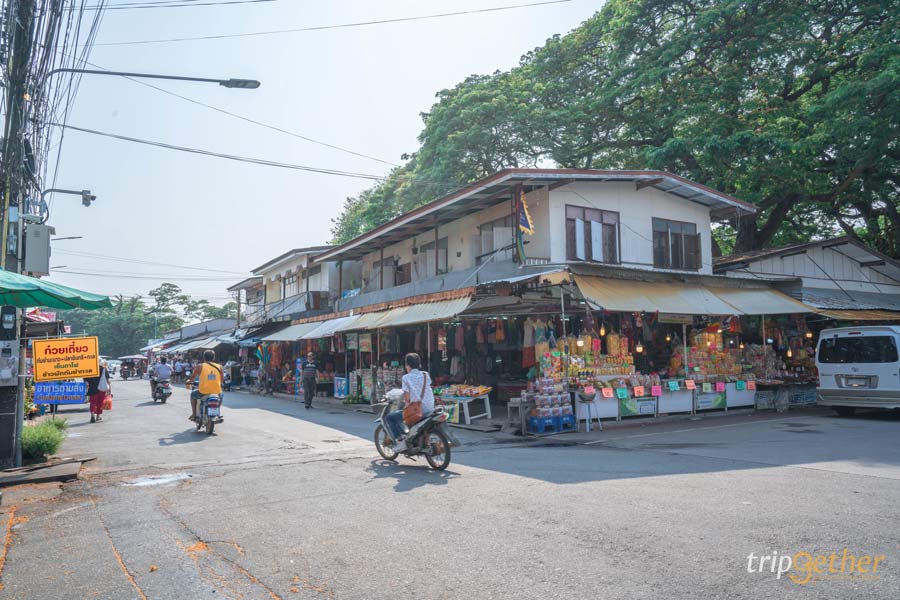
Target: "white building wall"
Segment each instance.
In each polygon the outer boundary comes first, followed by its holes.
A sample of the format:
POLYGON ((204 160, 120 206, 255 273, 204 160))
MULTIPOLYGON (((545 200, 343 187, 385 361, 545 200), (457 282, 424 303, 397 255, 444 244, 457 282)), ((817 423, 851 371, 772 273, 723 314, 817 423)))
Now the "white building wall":
POLYGON ((570 205, 614 211, 620 214, 619 235, 622 267, 653 269, 652 221, 654 217, 696 224, 701 240, 702 266, 699 273, 712 274, 711 232, 709 208, 653 188, 635 189, 635 182, 577 182, 550 191, 549 216, 551 230, 550 255, 552 263, 565 263, 566 256, 565 206, 570 205))
MULTIPOLYGON (((900 283, 870 268, 860 266, 858 262, 830 248, 814 247, 808 249, 806 253, 782 257, 771 257, 750 263, 747 269, 729 272, 728 275, 736 277, 746 277, 748 272, 764 277, 801 277, 804 287, 854 291, 900 294, 900 283)), ((873 254, 872 260, 878 260, 873 254)))

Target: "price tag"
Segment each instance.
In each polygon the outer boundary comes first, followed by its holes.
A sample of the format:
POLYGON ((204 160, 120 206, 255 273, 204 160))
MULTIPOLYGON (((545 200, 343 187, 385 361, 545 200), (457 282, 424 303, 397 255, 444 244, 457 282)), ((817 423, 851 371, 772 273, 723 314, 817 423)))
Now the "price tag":
POLYGON ((718 382, 715 384, 715 388, 716 392, 725 392, 726 390, 726 386, 724 382, 718 382))
POLYGON ((605 387, 600 389, 603 397, 606 398, 613 398, 614 396, 614 392, 613 388, 605 387))
POLYGON ((589 396, 595 394, 595 388, 592 386, 586 386, 584 389, 584 394, 589 396))
POLYGON ((705 393, 711 393, 713 390, 712 384, 708 382, 704 382, 702 385, 702 392, 705 393))
POLYGON ((651 396, 655 397, 659 397, 662 396, 662 386, 655 385, 651 387, 651 396))
POLYGON ((746 389, 749 391, 754 391, 757 389, 756 382, 752 380, 746 382, 746 389))
POLYGON ((623 399, 621 400, 628 399, 628 396, 629 397, 627 388, 616 388, 616 395, 618 399, 623 399))
POLYGON ((744 391, 746 388, 746 382, 742 381, 737 381, 735 385, 737 391, 744 391))
POLYGON ((691 390, 697 389, 696 388, 696 383, 694 380, 690 379, 686 379, 685 381, 685 385, 686 389, 691 390))
POLYGON ((644 386, 635 386, 633 389, 634 396, 637 397, 643 397, 645 394, 645 390, 644 386))
POLYGON ((676 392, 680 390, 680 386, 678 381, 676 380, 671 380, 669 381, 668 382, 668 389, 673 392, 676 392))

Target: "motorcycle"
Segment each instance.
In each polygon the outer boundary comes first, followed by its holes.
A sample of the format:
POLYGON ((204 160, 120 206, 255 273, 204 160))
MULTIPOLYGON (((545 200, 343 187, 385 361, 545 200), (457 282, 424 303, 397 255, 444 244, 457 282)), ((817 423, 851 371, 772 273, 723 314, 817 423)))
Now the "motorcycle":
POLYGON ((170 381, 166 380, 162 381, 155 381, 155 384, 153 394, 153 402, 160 401, 164 404, 173 393, 171 386, 170 381))
MULTIPOLYGON (((406 457, 415 459, 416 456, 423 455, 430 466, 436 470, 444 470, 449 466, 451 459, 451 445, 460 445, 447 427, 446 422, 449 416, 441 405, 437 405, 434 411, 424 419, 409 428, 405 426, 407 450, 403 453, 406 457)), ((374 434, 374 440, 377 451, 386 460, 394 461, 400 455, 392 449, 395 442, 385 424, 387 414, 393 410, 393 406, 402 400, 402 391, 392 390, 385 395, 385 404, 379 418, 375 420, 377 424, 374 434)))
POLYGON ((198 408, 199 417, 195 423, 197 431, 205 428, 208 435, 212 435, 216 424, 221 423, 221 396, 217 394, 212 394, 200 397, 198 408))
POLYGON ((133 373, 131 367, 126 366, 122 366, 121 369, 121 376, 123 380, 127 380, 129 377, 133 376, 133 373))

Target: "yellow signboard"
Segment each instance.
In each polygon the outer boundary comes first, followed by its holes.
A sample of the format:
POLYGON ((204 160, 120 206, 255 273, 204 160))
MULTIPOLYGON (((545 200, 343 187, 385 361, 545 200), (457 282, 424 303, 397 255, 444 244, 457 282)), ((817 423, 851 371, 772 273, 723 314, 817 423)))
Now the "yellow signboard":
POLYGON ((84 337, 82 338, 59 338, 33 341, 33 362, 34 378, 35 382, 56 381, 89 377, 95 377, 99 375, 99 360, 98 337, 84 337))

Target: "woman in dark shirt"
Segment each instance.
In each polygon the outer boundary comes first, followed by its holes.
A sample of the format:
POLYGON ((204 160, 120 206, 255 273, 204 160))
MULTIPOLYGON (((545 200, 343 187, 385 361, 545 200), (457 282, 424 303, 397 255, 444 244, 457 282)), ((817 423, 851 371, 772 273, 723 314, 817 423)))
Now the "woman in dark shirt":
POLYGON ((111 392, 110 380, 106 360, 101 364, 100 373, 97 377, 85 378, 84 380, 87 385, 87 391, 90 401, 91 423, 102 420, 103 404, 107 394, 111 392), (101 390, 101 380, 105 380, 105 390, 101 390))

